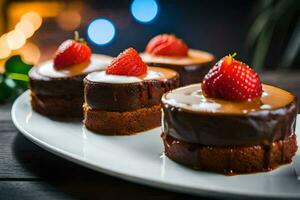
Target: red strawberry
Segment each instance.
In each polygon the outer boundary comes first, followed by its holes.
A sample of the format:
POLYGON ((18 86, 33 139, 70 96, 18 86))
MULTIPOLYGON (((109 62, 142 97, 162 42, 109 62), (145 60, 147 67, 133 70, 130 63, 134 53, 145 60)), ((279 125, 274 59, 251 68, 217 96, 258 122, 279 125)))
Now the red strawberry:
POLYGON ((258 97, 262 96, 262 87, 260 79, 258 75, 255 71, 245 64, 235 59, 230 55, 221 59, 208 73, 204 78, 202 84, 202 89, 206 95, 213 97, 219 98, 223 98, 229 100, 240 101, 249 100, 258 97))
POLYGON ((69 67, 73 65, 80 64, 86 61, 89 61, 91 56, 91 49, 86 45, 85 41, 81 38, 79 38, 78 32, 75 32, 75 40, 70 40, 70 39, 63 42, 58 48, 55 54, 54 59, 54 68, 57 70, 64 69, 69 67))
POLYGON ((162 56, 183 56, 181 57, 187 56, 188 52, 188 46, 180 39, 173 35, 163 34, 157 36, 152 39, 151 39, 146 48, 146 52, 150 54, 162 56))
POLYGON ((112 63, 107 67, 106 72, 108 74, 120 75, 131 76, 140 76, 146 74, 147 70, 147 66, 142 60, 137 51, 133 48, 128 48, 117 56, 117 57, 113 59, 112 63))

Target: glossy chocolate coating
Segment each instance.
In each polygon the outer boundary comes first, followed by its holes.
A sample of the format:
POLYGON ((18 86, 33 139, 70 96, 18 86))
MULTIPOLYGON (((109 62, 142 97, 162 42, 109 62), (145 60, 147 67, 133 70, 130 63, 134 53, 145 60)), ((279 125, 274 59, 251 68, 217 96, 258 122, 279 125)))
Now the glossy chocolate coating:
POLYGON ((180 76, 180 86, 183 86, 195 83, 201 82, 204 77, 208 72, 213 65, 214 59, 213 55, 203 51, 198 50, 194 50, 190 49, 187 57, 179 58, 181 57, 169 57, 150 55, 146 53, 142 53, 141 55, 143 59, 148 65, 171 69, 177 72, 180 76))
POLYGON ((159 67, 171 69, 177 72, 180 76, 180 86, 183 86, 195 83, 201 82, 205 75, 207 74, 211 67, 213 63, 213 61, 211 62, 205 63, 192 65, 182 66, 178 66, 170 64, 155 63, 147 62, 148 65, 151 65, 159 67))
POLYGON ((53 60, 49 60, 39 64, 31 69, 29 73, 29 85, 31 90, 35 93, 39 95, 43 95, 65 97, 76 97, 80 96, 83 97, 83 78, 89 73, 95 71, 103 71, 112 59, 112 57, 104 55, 98 54, 92 54, 91 60, 83 63, 74 65, 65 69, 60 70, 56 70, 53 65, 53 60))
POLYGON ((280 139, 284 139, 293 134, 295 129, 295 122, 297 114, 297 110, 296 97, 288 92, 272 86, 263 85, 263 89, 266 93, 258 100, 253 100, 253 102, 231 102, 205 97, 201 93, 201 84, 196 84, 172 91, 172 99, 169 93, 163 96, 163 126, 164 134, 169 135, 179 140, 196 144, 212 146, 243 146, 261 144, 269 145, 272 142, 280 139), (192 93, 187 89, 194 88, 199 90, 192 93), (183 98, 183 95, 187 95, 187 98, 183 98), (192 98, 188 99, 192 94, 192 98), (201 107, 202 104, 206 106, 201 107), (201 99, 198 103, 196 102, 201 99))
POLYGON ((31 90, 38 94, 44 95, 55 96, 83 96, 83 86, 82 81, 86 74, 78 75, 70 77, 52 78, 53 77, 42 76, 42 75, 38 73, 38 69, 39 68, 35 67, 30 70, 29 75, 29 85, 31 90))
POLYGON ((129 111, 135 110, 140 108, 149 107, 160 104, 162 95, 166 92, 170 90, 178 87, 179 83, 179 77, 177 73, 171 70, 165 69, 156 68, 156 69, 169 74, 164 77, 157 79, 144 80, 139 82, 129 83, 107 83, 91 81, 86 78, 84 79, 85 101, 91 109, 97 109, 109 111, 116 111, 120 112, 129 111))

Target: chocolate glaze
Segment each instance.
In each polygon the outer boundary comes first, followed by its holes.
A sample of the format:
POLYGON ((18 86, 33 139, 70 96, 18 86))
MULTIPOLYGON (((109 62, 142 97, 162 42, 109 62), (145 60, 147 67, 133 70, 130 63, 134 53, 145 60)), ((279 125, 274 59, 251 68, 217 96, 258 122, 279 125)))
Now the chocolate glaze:
POLYGON ((180 76, 180 86, 190 85, 189 84, 201 82, 204 77, 212 66, 214 61, 214 57, 209 53, 197 50, 189 50, 188 56, 183 58, 179 57, 169 57, 150 55, 143 52, 141 55, 143 59, 148 65, 171 69, 177 72, 180 76))
POLYGON ((201 91, 201 84, 196 84, 178 89, 164 95, 162 99, 163 105, 163 129, 165 135, 169 135, 179 140, 186 142, 203 145, 220 146, 243 146, 260 144, 264 144, 266 148, 270 148, 269 144, 274 141, 287 138, 294 133, 297 110, 296 97, 288 92, 272 86, 263 85, 264 96, 251 102, 231 102, 205 97, 201 91), (191 87, 195 91, 191 93, 191 87))
POLYGON ((100 71, 105 69, 106 65, 113 59, 109 56, 98 54, 93 54, 90 61, 75 65, 66 69, 57 71, 53 67, 53 61, 49 60, 34 67, 29 71, 29 85, 31 90, 37 94, 42 95, 54 96, 59 97, 76 97, 80 96, 83 97, 83 78, 89 73, 93 71, 100 71))
POLYGON ((180 86, 183 86, 195 83, 201 82, 205 75, 207 74, 211 67, 213 63, 213 60, 212 62, 199 64, 192 65, 188 65, 179 67, 175 65, 158 63, 147 62, 148 65, 171 69, 177 72, 180 76, 180 86))
POLYGON ((109 111, 116 111, 120 112, 129 111, 135 110, 140 108, 149 107, 160 104, 162 95, 166 92, 170 90, 178 87, 179 83, 179 77, 177 73, 171 70, 158 68, 155 68, 155 70, 160 70, 168 73, 168 75, 164 77, 157 79, 144 80, 139 82, 129 83, 117 83, 119 84, 111 83, 95 82, 90 80, 86 78, 84 80, 84 86, 85 102, 93 109, 97 109, 109 111))
POLYGON ((83 96, 83 89, 82 91, 83 86, 82 81, 86 74, 79 75, 68 77, 54 78, 40 75, 38 72, 38 67, 34 67, 30 70, 29 75, 29 85, 31 90, 38 94, 44 95, 55 96, 83 96))

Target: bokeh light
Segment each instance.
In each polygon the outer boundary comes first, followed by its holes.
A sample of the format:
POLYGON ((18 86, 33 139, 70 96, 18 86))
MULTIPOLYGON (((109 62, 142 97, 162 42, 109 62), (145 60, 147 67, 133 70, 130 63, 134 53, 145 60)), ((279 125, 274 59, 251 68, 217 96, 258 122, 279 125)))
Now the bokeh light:
POLYGON ((37 45, 34 44, 30 42, 27 42, 22 48, 18 50, 18 52, 22 57, 23 61, 28 64, 37 64, 40 58, 41 52, 40 54, 40 50, 37 45))
POLYGON ((9 47, 11 50, 15 50, 20 48, 25 44, 26 40, 25 36, 21 31, 17 30, 13 30, 9 32, 8 32, 6 37, 9 47))
POLYGON ((17 30, 21 31, 24 35, 27 38, 31 37, 33 34, 35 30, 35 28, 32 23, 31 23, 28 21, 22 21, 18 22, 15 28, 17 30))
POLYGON ((94 43, 98 45, 105 45, 112 41, 115 35, 115 27, 111 21, 107 19, 103 18, 98 18, 91 22, 88 27, 87 32, 89 39, 94 43))
POLYGON ((33 44, 29 43, 26 43, 26 39, 32 36, 37 29, 41 26, 42 22, 42 18, 38 13, 34 12, 29 12, 22 15, 22 16, 19 22, 15 25, 15 29, 5 34, 0 37, 0 59, 4 59, 10 56, 10 54, 19 52, 23 53, 26 60, 32 62, 30 63, 34 63, 38 61, 40 56, 40 52, 38 48, 38 47, 33 44), (14 51, 12 50, 17 50, 19 51, 14 51))
POLYGON ((32 23, 32 24, 34 27, 36 31, 41 25, 42 23, 42 17, 40 16, 41 15, 35 12, 29 12, 25 14, 21 17, 21 21, 27 21, 31 23, 32 23))
POLYGON ((70 9, 62 12, 58 15, 56 20, 60 28, 67 31, 71 31, 76 29, 80 26, 81 22, 81 18, 80 14, 77 10, 71 9, 70 9))
POLYGON ((156 0, 134 0, 131 5, 131 12, 134 18, 138 21, 142 23, 149 23, 154 20, 158 13, 159 9, 159 8, 158 4, 156 0))
POLYGON ((3 59, 9 56, 11 52, 11 48, 10 50, 7 39, 7 34, 4 34, 4 35, 0 37, 0 59, 3 59))

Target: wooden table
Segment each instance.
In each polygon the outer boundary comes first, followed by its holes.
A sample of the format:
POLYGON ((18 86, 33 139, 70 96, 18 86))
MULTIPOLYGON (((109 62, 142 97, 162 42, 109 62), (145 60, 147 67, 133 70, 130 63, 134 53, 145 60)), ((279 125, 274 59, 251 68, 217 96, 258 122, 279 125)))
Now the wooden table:
MULTIPOLYGON (((10 114, 11 104, 0 105, 0 199, 33 199, 98 199, 102 198, 107 199, 123 198, 128 199, 132 198, 137 199, 200 199, 200 198, 144 186, 125 181, 96 172, 77 165, 58 157, 46 151, 24 138, 13 125, 10 114)), ((291 91, 300 98, 300 72, 288 73, 269 72, 263 74, 262 78, 264 82, 276 85, 291 91)), ((202 199, 207 199, 203 196, 202 199)))

